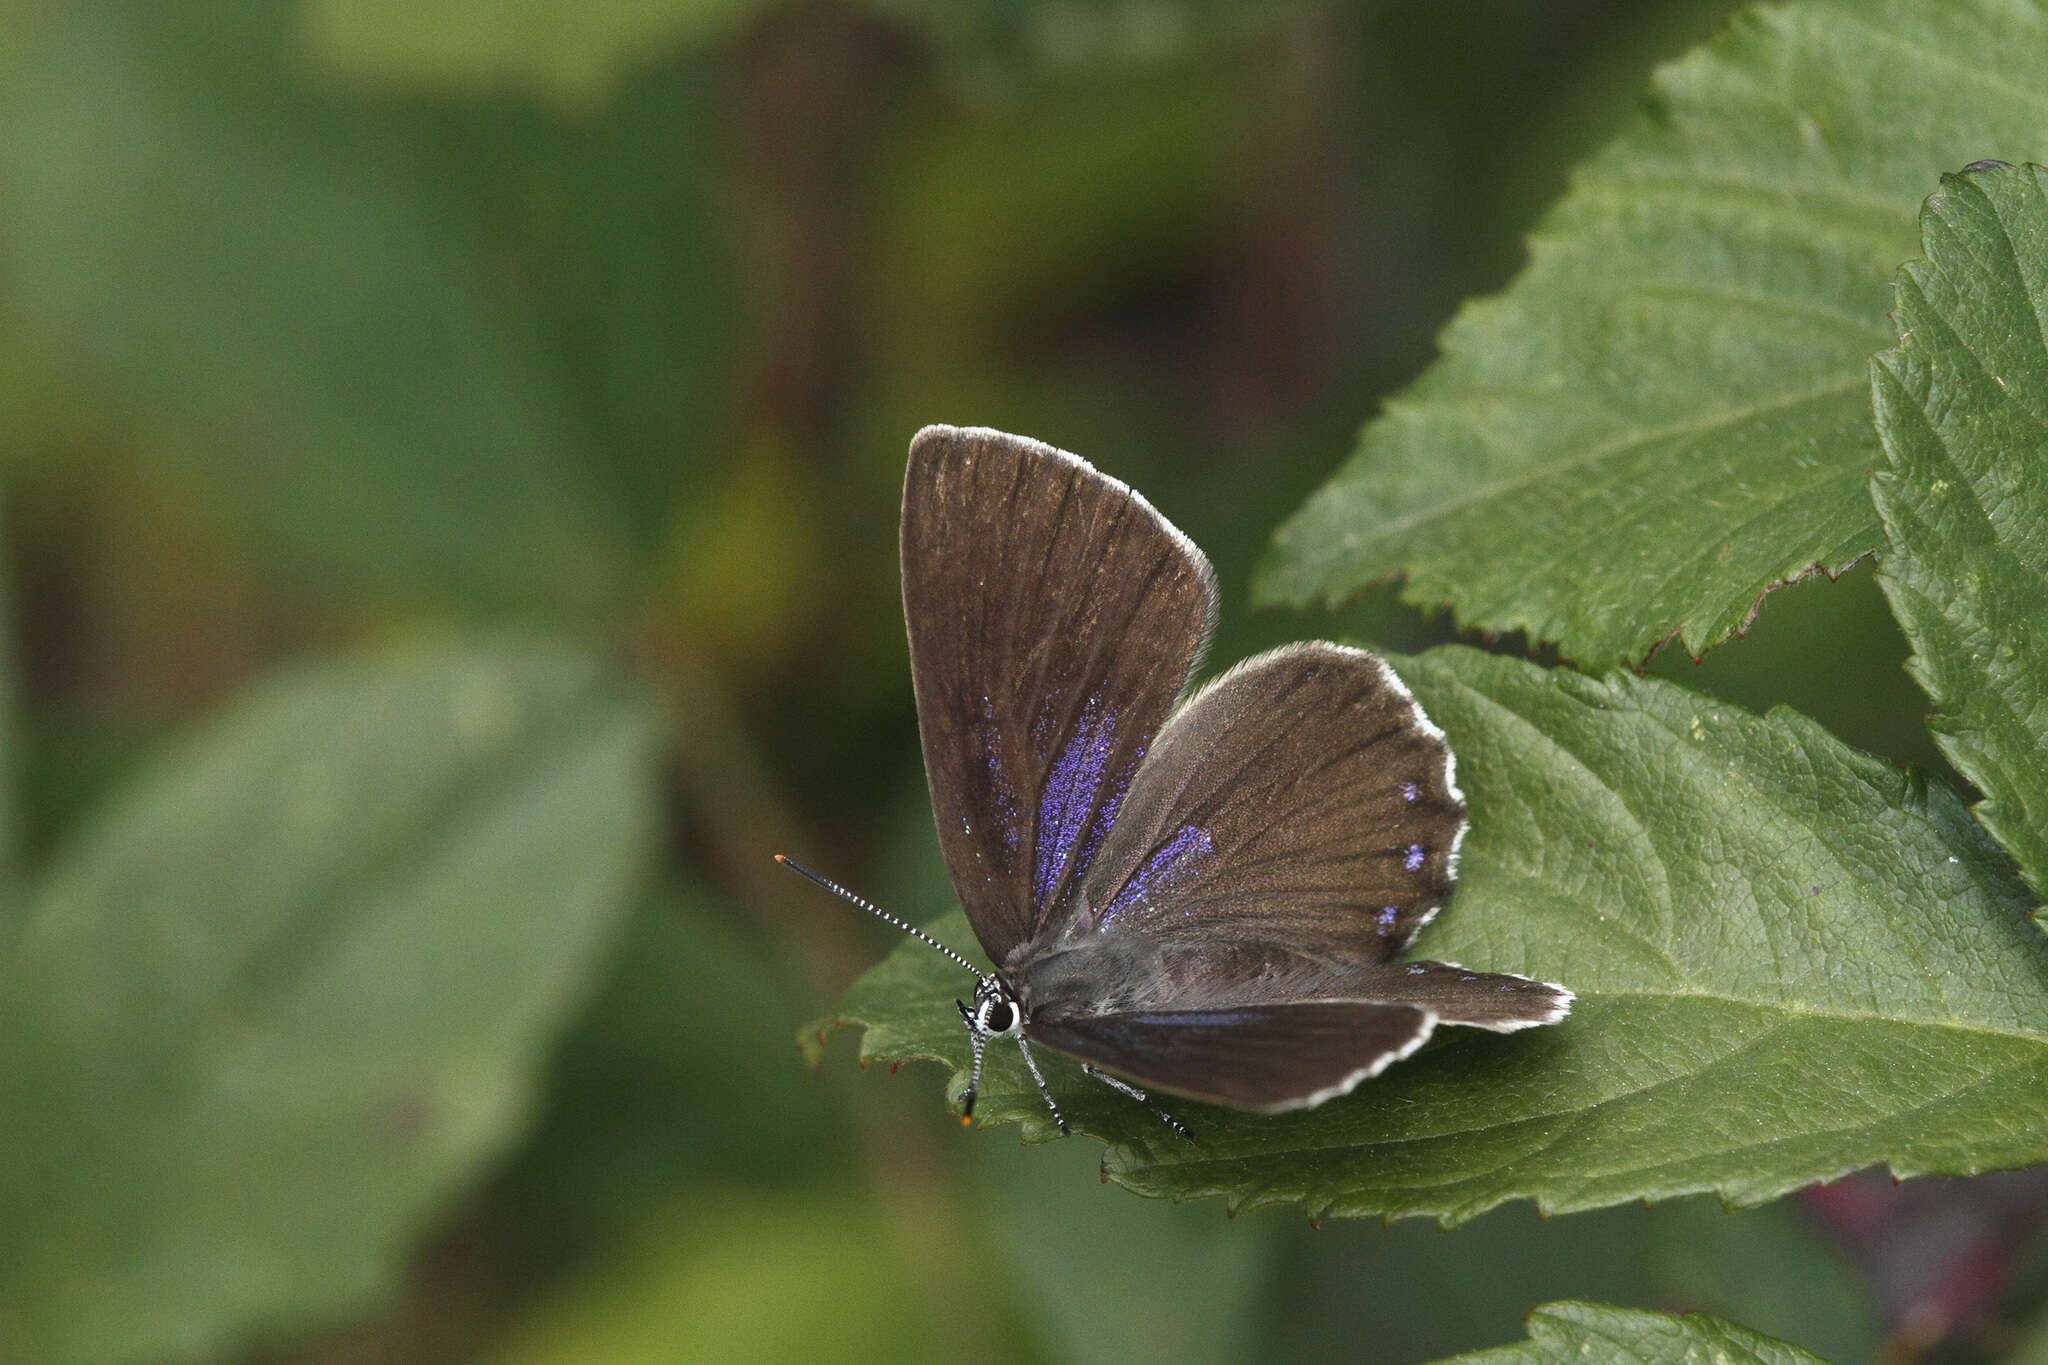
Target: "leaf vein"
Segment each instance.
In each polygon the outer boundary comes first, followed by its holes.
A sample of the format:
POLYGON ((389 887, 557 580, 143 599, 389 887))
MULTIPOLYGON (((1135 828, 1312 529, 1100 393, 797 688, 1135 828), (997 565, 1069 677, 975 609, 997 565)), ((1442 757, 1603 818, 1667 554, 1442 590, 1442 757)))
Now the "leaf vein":
POLYGON ((1616 439, 1558 459, 1516 469, 1509 477, 1479 482, 1458 496, 1434 500, 1425 507, 1385 517, 1375 529, 1386 533, 1410 531, 1485 503, 1508 499, 1569 472, 1636 455, 1660 443, 1722 431, 1763 416, 1792 411, 1869 388, 1867 377, 1859 373, 1850 379, 1663 425, 1633 429, 1616 439))

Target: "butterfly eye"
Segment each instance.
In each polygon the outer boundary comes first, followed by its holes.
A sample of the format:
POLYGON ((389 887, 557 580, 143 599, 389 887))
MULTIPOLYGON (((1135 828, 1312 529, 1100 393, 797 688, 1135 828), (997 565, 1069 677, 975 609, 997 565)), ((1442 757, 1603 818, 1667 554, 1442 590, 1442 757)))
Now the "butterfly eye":
POLYGON ((1007 1036, 1015 1030, 1018 1020, 1016 1007, 1010 1002, 1002 999, 993 999, 983 1003, 978 1013, 976 1022, 983 1031, 996 1036, 1007 1036))

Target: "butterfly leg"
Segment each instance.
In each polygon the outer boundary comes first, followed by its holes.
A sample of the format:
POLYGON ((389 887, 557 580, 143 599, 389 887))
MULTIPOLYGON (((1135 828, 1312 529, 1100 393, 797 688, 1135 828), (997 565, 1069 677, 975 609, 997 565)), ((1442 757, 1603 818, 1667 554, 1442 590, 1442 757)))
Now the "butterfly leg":
POLYGON ((1054 1101, 1024 1037, 1019 1032, 1017 1039, 1023 1057, 1062 1135, 1069 1135, 1071 1130, 1054 1101))
POLYGON ((1140 1102, 1178 1135, 1191 1143, 1195 1140, 1192 1131, 1149 1099, 1144 1091, 1087 1063, 1083 1063, 1082 1068, 1084 1072, 1116 1090, 1140 1102))
POLYGON ((961 1121, 963 1126, 969 1123, 978 1094, 987 1034, 974 1027, 972 1015, 965 1003, 956 1001, 963 1018, 968 1024, 972 1057, 970 1081, 961 1099, 961 1121))

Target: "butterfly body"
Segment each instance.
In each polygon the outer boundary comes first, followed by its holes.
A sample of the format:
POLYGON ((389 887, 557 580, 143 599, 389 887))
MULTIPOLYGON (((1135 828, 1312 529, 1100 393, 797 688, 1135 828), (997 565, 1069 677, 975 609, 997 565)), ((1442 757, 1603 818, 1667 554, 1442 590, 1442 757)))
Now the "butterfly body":
POLYGON ((1569 1010, 1570 991, 1517 976, 1393 959, 1450 897, 1467 814, 1449 746, 1384 660, 1324 641, 1293 644, 1246 661, 1192 694, 1187 690, 1216 618, 1215 576, 1199 550, 1133 490, 1052 446, 990 430, 929 427, 912 442, 902 520, 904 602, 920 729, 940 844, 969 922, 996 969, 961 1009, 974 1049, 974 1075, 962 1105, 970 1113, 987 1039, 1015 1037, 1057 1118, 1029 1042, 1067 1052, 1117 1088, 1146 1100, 1139 1086, 1262 1113, 1309 1107, 1342 1093, 1420 1046, 1440 1022, 1504 1031, 1557 1021, 1569 1010))

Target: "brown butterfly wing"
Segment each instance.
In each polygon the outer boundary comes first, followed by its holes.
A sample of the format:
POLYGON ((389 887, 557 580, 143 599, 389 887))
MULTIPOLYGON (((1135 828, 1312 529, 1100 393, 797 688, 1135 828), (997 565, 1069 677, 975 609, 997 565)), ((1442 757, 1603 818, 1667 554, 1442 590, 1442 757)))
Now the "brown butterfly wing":
POLYGON ((956 890, 981 944, 999 967, 1022 945, 1072 912, 1075 892, 1110 828, 1134 773, 1181 692, 1207 639, 1216 612, 1213 573, 1201 553, 1136 493, 1075 457, 1038 442, 989 430, 929 427, 913 441, 905 486, 901 539, 904 604, 923 753, 940 840, 956 890))

